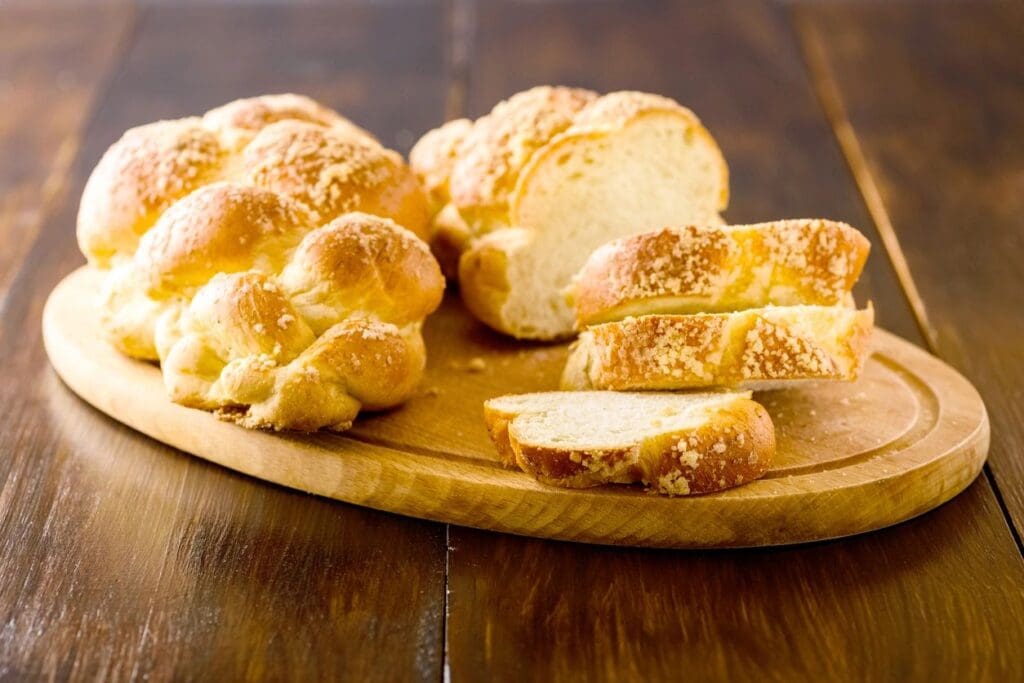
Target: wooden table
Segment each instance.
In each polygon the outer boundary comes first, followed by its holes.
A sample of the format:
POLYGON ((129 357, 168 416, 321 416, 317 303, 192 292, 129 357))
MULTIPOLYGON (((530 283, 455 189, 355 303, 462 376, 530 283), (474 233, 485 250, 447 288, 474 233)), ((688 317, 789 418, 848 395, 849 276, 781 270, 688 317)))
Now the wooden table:
POLYGON ((424 2, 258 5, 0 7, 0 407, 0 679, 406 680, 691 679, 1024 680, 1024 266, 1024 4, 681 2, 424 2), (718 139, 732 168, 733 222, 788 216, 827 216, 859 225, 876 247, 857 297, 874 300, 882 325, 930 349, 974 380, 990 408, 994 439, 986 472, 965 493, 933 513, 882 532, 840 541, 764 551, 684 552, 636 551, 532 540, 396 517, 263 484, 148 441, 75 399, 49 368, 40 345, 40 307, 52 285, 82 261, 72 233, 84 179, 104 149, 130 125, 199 112, 238 96, 293 90, 335 106, 400 150, 447 116, 481 114, 502 97, 537 83, 577 84, 601 90, 633 88, 665 93, 695 108, 718 139))

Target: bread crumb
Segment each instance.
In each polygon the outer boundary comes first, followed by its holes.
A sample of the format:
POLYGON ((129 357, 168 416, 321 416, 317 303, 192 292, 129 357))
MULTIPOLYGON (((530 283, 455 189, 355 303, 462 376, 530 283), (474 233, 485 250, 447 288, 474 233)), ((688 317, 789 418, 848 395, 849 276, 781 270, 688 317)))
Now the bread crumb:
POLYGON ((486 368, 486 363, 482 357, 473 357, 466 363, 466 372, 475 373, 483 372, 486 368))

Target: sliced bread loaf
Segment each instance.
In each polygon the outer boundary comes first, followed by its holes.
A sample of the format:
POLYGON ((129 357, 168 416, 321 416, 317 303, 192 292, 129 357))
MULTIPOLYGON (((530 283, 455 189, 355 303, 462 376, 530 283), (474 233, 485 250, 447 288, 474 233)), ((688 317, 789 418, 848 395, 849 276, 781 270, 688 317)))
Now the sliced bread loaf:
POLYGON ((870 305, 864 311, 844 306, 791 306, 762 308, 730 313, 681 315, 648 315, 592 326, 582 333, 572 349, 562 377, 562 389, 645 390, 670 390, 716 386, 768 389, 796 380, 851 380, 857 377, 867 354, 874 313, 870 305))
POLYGON ((844 223, 819 219, 803 219, 745 225, 668 228, 618 239, 596 249, 576 276, 567 293, 574 306, 578 327, 624 319, 629 316, 664 313, 680 314, 726 312, 775 305, 779 306, 800 304, 827 305, 850 304, 850 290, 863 269, 871 245, 856 229, 844 223))
POLYGON ((520 338, 553 339, 572 335, 574 314, 561 293, 594 248, 610 240, 667 225, 712 224, 721 222, 718 213, 728 202, 728 171, 714 139, 692 112, 667 98, 639 92, 618 92, 602 96, 579 89, 539 87, 514 96, 468 127, 457 122, 424 137, 411 156, 413 166, 437 203, 447 200, 455 210, 439 210, 435 219, 441 244, 437 252, 461 251, 458 272, 462 295, 470 312, 494 329, 520 338))
POLYGON ((605 484, 642 482, 655 492, 674 495, 711 493, 759 478, 768 470, 775 452, 774 428, 765 408, 750 399, 750 393, 628 393, 591 391, 587 392, 550 392, 503 396, 485 402, 484 411, 489 433, 508 466, 516 465, 543 483, 577 489, 605 484))

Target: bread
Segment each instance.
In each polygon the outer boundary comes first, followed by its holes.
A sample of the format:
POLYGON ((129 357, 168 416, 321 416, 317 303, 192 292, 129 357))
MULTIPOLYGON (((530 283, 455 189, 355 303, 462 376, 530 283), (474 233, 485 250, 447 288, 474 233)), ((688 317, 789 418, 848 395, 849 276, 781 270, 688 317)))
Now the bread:
POLYGON ((498 397, 485 402, 484 411, 489 433, 508 466, 516 465, 545 484, 575 488, 591 487, 603 484, 642 482, 654 492, 673 495, 710 493, 754 480, 767 472, 775 452, 774 428, 765 409, 749 398, 749 393, 686 393, 550 392, 498 397))
POLYGON ((109 271, 101 294, 100 317, 106 332, 122 351, 137 358, 159 360, 170 397, 181 404, 214 411, 247 427, 311 430, 347 428, 361 408, 378 409, 399 404, 409 396, 422 375, 426 356, 420 331, 423 319, 439 305, 445 282, 426 242, 429 215, 426 197, 401 157, 337 114, 305 98, 289 95, 240 100, 207 113, 204 117, 152 124, 131 130, 106 153, 88 181, 79 215, 79 245, 94 267, 109 271))
POLYGON ((309 99, 291 95, 242 99, 207 113, 204 117, 161 121, 130 129, 107 150, 87 181, 79 209, 77 233, 80 248, 92 264, 105 268, 131 258, 140 238, 173 203, 202 186, 222 180, 282 193, 301 203, 314 221, 322 224, 348 211, 362 211, 390 218, 425 239, 429 237, 429 210, 426 198, 415 177, 398 154, 384 148, 358 127, 309 99))
POLYGON ((681 315, 648 315, 592 326, 581 334, 571 350, 561 381, 562 389, 647 390, 671 390, 717 386, 768 389, 786 385, 795 380, 855 380, 867 355, 873 320, 873 308, 861 310, 839 305, 769 307, 729 313, 681 315))
POLYGON ((572 335, 573 315, 561 292, 592 250, 609 240, 666 225, 709 224, 721 222, 718 213, 728 201, 728 171, 717 145, 693 113, 668 98, 643 93, 619 92, 601 96, 586 90, 540 86, 509 98, 470 126, 456 121, 424 137, 411 154, 414 170, 432 189, 435 203, 448 202, 435 214, 444 227, 437 231, 446 251, 459 253, 458 276, 464 301, 474 315, 496 330, 519 338, 556 339, 572 335))
POLYGON ((431 247, 447 278, 457 279, 459 257, 466 249, 471 238, 471 230, 450 200, 449 179, 461 144, 472 128, 472 122, 467 119, 458 119, 447 122, 442 126, 427 133, 419 140, 410 152, 410 165, 430 199, 433 228, 431 247))
POLYGON ((867 239, 847 224, 826 220, 787 220, 750 225, 668 228, 622 238, 599 247, 587 260, 567 292, 574 308, 577 326, 581 329, 592 324, 614 321, 630 316, 664 313, 682 314, 736 311, 751 308, 805 304, 828 306, 852 304, 850 291, 863 269, 871 245, 867 239))

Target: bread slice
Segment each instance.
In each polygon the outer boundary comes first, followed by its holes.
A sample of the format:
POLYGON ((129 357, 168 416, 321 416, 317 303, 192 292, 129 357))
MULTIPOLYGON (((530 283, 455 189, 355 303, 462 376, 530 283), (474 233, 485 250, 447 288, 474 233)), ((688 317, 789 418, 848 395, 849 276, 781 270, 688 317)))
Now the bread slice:
POLYGON ((618 320, 629 316, 665 313, 680 314, 726 312, 775 305, 831 305, 851 303, 850 290, 862 271, 871 245, 857 230, 844 223, 819 219, 802 219, 745 225, 666 228, 615 240, 597 249, 588 259, 567 292, 574 306, 577 327, 618 320))
POLYGON ((593 326, 581 334, 570 354, 561 382, 562 389, 645 390, 672 390, 716 386, 758 389, 776 388, 796 380, 852 380, 857 377, 867 354, 874 313, 870 305, 864 311, 842 306, 799 306, 769 307, 725 314, 649 315, 593 326))
POLYGON ((491 437, 508 466, 516 465, 543 483, 572 488, 585 488, 604 484, 641 482, 657 493, 676 495, 711 493, 759 478, 768 470, 775 452, 774 428, 766 410, 750 398, 750 393, 628 393, 591 391, 587 392, 550 392, 503 396, 485 401, 484 414, 491 437))

